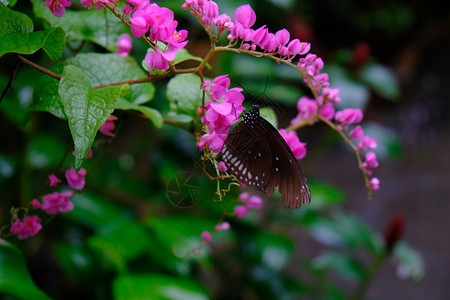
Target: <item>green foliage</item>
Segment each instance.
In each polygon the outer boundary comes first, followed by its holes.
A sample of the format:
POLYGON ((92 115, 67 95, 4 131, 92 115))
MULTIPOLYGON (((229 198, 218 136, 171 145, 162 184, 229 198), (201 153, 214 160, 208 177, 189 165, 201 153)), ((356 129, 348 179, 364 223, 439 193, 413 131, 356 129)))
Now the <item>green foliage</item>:
POLYGON ((0 239, 0 291, 21 299, 52 299, 45 295, 34 283, 29 273, 23 256, 21 252, 17 247, 6 241, 0 239))
MULTIPOLYGON (((0 0, 0 58, 9 58, 5 64, 10 70, 14 54, 30 55, 29 59, 49 70, 42 74, 23 64, 9 86, 10 73, 0 74, 0 85, 7 88, 0 106, 3 145, 0 150, 0 180, 3 204, 0 217, 7 216, 0 225, 2 237, 11 238, 9 220, 31 214, 43 216, 45 212, 29 207, 30 200, 52 192, 68 190, 63 172, 72 166, 88 169, 87 188, 71 197, 74 210, 45 219, 44 227, 38 236, 24 242, 12 238, 20 247, 0 239, 0 291, 9 297, 33 299, 65 298, 73 296, 101 299, 288 299, 348 299, 348 292, 334 282, 336 277, 346 279, 351 286, 364 284, 371 279, 373 266, 387 259, 381 235, 359 217, 343 209, 347 195, 339 188, 314 178, 308 181, 313 197, 311 204, 298 210, 285 209, 280 199, 264 199, 264 208, 259 211, 252 210, 244 219, 237 219, 232 213, 239 190, 232 188, 219 204, 214 201, 215 184, 205 175, 197 146, 199 122, 198 109, 207 98, 200 88, 207 70, 189 73, 178 72, 186 65, 202 63, 204 58, 193 55, 186 49, 179 50, 168 72, 156 70, 150 78, 143 56, 121 56, 114 53, 118 36, 130 29, 109 11, 71 6, 62 18, 54 17, 41 0, 19 4, 30 16, 12 9, 16 1, 0 0), (118 118, 116 139, 106 138, 96 133, 113 112, 118 118), (188 208, 170 198, 171 191, 197 198, 188 208), (47 175, 54 172, 63 182, 58 188, 48 187, 47 175), (231 230, 215 231, 215 225, 223 221, 231 223, 231 230), (208 244, 200 238, 204 230, 214 237, 208 244), (90 148, 95 152, 92 160, 85 159, 90 148), (26 266, 31 268, 36 285, 26 266), (44 260, 45 268, 35 262, 44 260), (74 145, 76 157, 71 156, 74 145)), ((278 117, 296 115, 295 102, 308 92, 302 87, 298 70, 267 58, 218 52, 214 74, 229 74, 233 86, 241 85, 253 95, 246 95, 246 107, 253 101, 267 104, 260 114, 278 129, 278 117)), ((392 72, 373 61, 359 70, 347 69, 350 57, 344 55, 327 69, 333 87, 341 90, 342 107, 366 108, 372 91, 391 101, 399 99, 399 85, 392 72)), ((419 253, 406 243, 399 242, 392 254, 398 264, 398 276, 418 282, 424 277, 424 263, 419 253)), ((402 149, 399 137, 389 128, 375 124, 366 124, 365 133, 378 139, 378 157, 399 157, 402 149)), ((270 8, 295 7, 295 1, 268 1, 270 8)), ((223 5, 229 15, 243 1, 232 1, 223 5)), ((180 14, 185 12, 178 1, 168 1, 168 6, 180 14)), ((192 29, 188 39, 194 39, 196 34, 192 29)))
POLYGON ((92 89, 92 83, 88 76, 80 69, 71 65, 65 67, 59 86, 59 95, 64 106, 64 110, 68 118, 69 127, 74 141, 76 155, 75 168, 79 169, 93 142, 98 129, 106 121, 113 111, 115 103, 120 95, 123 86, 115 87, 107 87, 95 90, 92 89))

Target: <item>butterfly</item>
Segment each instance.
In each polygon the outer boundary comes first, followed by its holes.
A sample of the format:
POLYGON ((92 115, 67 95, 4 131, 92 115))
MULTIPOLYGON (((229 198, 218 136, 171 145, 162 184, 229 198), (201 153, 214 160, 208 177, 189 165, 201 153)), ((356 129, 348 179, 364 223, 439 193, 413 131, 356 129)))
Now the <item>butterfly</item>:
POLYGON ((260 116, 259 105, 253 105, 252 109, 244 114, 243 119, 229 134, 226 139, 222 151, 222 158, 229 171, 241 182, 247 185, 256 188, 271 197, 277 186, 278 187, 285 205, 291 208, 298 208, 303 204, 309 204, 311 199, 311 194, 303 170, 287 144, 276 128, 275 128, 266 120, 260 116))

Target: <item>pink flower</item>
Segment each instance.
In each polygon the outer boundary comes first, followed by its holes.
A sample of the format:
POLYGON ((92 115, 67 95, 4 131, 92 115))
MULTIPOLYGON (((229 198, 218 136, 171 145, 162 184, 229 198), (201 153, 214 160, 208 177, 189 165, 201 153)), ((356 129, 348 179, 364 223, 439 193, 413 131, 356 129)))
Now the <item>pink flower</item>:
POLYGON ((231 20, 230 16, 229 16, 225 14, 222 14, 215 18, 214 23, 218 29, 219 31, 230 30, 233 28, 234 24, 231 20))
POLYGON ((234 212, 236 216, 240 219, 244 218, 247 214, 248 214, 249 210, 248 206, 244 205, 238 205, 234 207, 234 212))
POLYGON ((224 162, 222 161, 220 161, 218 165, 218 170, 224 172, 222 171, 227 171, 227 168, 224 162))
POLYGON ((285 45, 289 42, 290 36, 290 34, 288 30, 286 29, 281 29, 275 33, 275 39, 277 43, 278 47, 284 46, 285 45))
POLYGON ((150 27, 144 18, 142 17, 136 16, 138 17, 133 17, 129 18, 129 20, 131 24, 130 28, 132 35, 138 38, 142 36, 148 31, 150 27))
POLYGON ((299 39, 294 39, 288 44, 287 49, 290 55, 294 56, 298 54, 300 52, 301 48, 301 43, 299 39))
POLYGON ((117 43, 118 47, 116 53, 122 56, 128 56, 129 53, 132 48, 132 39, 130 35, 126 33, 122 34, 118 37, 118 39, 117 43))
POLYGON ((173 33, 167 40, 170 50, 176 51, 184 48, 187 44, 189 42, 184 40, 187 38, 188 32, 187 30, 181 30, 177 32, 175 29, 173 33))
POLYGON ((288 133, 285 129, 280 129, 279 132, 289 146, 292 151, 296 159, 301 159, 305 157, 307 152, 306 147, 305 148, 306 143, 304 143, 300 142, 298 137, 295 131, 292 131, 288 133))
POLYGON ((28 216, 24 218, 26 219, 22 222, 18 219, 17 218, 11 227, 11 232, 17 235, 19 239, 27 239, 27 238, 36 234, 42 229, 41 220, 38 216, 28 216))
POLYGON ((40 209, 42 205, 37 199, 33 199, 30 204, 33 209, 40 209))
POLYGON ((236 24, 240 24, 244 27, 249 27, 253 26, 256 20, 256 16, 255 12, 248 3, 239 7, 235 10, 233 15, 233 19, 236 24))
POLYGON ((213 23, 216 18, 218 17, 219 13, 218 5, 213 1, 209 0, 211 1, 205 1, 203 4, 203 13, 202 22, 205 24, 209 24, 213 23))
POLYGON ((201 234, 201 238, 205 244, 209 242, 212 238, 212 237, 211 233, 207 231, 203 231, 201 234))
POLYGON ((216 231, 220 231, 229 230, 230 228, 230 224, 227 222, 223 222, 218 224, 217 224, 214 229, 216 231))
POLYGON ((46 211, 46 213, 53 215, 57 214, 59 212, 66 212, 72 210, 74 206, 70 199, 73 195, 73 191, 64 191, 60 193, 59 192, 55 192, 51 194, 43 195, 43 201, 42 210, 46 211))
POLYGON ((262 199, 258 196, 256 195, 251 195, 247 201, 247 207, 249 208, 253 208, 258 209, 262 207, 263 203, 262 199))
POLYGON ((355 109, 349 108, 347 108, 343 110, 336 113, 335 117, 336 121, 337 121, 346 125, 354 123, 358 123, 362 121, 363 117, 363 114, 361 110, 357 108, 355 109))
POLYGON ((246 192, 244 192, 240 194, 238 199, 240 199, 238 200, 244 203, 247 203, 248 198, 249 200, 250 194, 246 192))
POLYGON ((205 113, 201 119, 202 123, 206 124, 205 134, 202 136, 197 144, 200 150, 203 150, 206 145, 214 152, 219 153, 222 151, 223 145, 231 125, 237 122, 239 118, 238 117, 245 109, 242 105, 244 99, 241 88, 234 88, 227 90, 230 84, 230 80, 226 74, 215 78, 212 82, 209 79, 202 84, 202 89, 205 90, 210 100, 203 107, 205 113))
POLYGON ((53 15, 54 15, 57 17, 61 17, 64 15, 65 11, 65 7, 71 6, 71 5, 70 1, 66 0, 46 0, 44 4, 44 6, 50 7, 49 8, 53 15))
POLYGON ((320 115, 325 118, 325 119, 330 120, 332 119, 335 113, 335 110, 332 104, 331 103, 327 103, 321 107, 320 110, 320 115))
POLYGON ((359 125, 357 125, 349 134, 349 138, 354 139, 359 139, 363 137, 364 133, 364 132, 361 126, 359 125))
POLYGON ((330 102, 335 104, 340 103, 341 100, 339 96, 339 89, 335 88, 329 88, 327 87, 322 90, 321 98, 323 102, 321 103, 325 103, 330 102))
POLYGON ((172 50, 168 50, 163 52, 162 53, 158 46, 156 52, 152 51, 146 54, 145 59, 146 62, 149 67, 149 71, 150 75, 152 75, 153 67, 158 70, 167 70, 169 61, 173 61, 176 57, 176 53, 172 50))
POLYGON ((83 188, 85 184, 85 175, 87 174, 86 169, 82 168, 78 171, 78 174, 75 169, 76 168, 71 167, 71 169, 65 172, 65 176, 68 182, 69 186, 75 189, 79 190, 83 189, 83 188))
POLYGON ((100 126, 99 131, 104 135, 113 137, 116 135, 111 132, 115 129, 115 127, 114 121, 118 120, 118 118, 116 116, 112 115, 105 121, 105 123, 104 124, 100 126))
POLYGON ((369 183, 369 187, 370 189, 375 191, 379 189, 380 187, 380 182, 378 178, 375 177, 371 178, 371 179, 369 183))
POLYGON ((316 101, 305 96, 302 96, 297 103, 297 108, 299 112, 299 113, 296 118, 294 118, 291 122, 292 125, 297 124, 301 122, 316 116, 317 112, 318 106, 316 101))
POLYGON ((373 149, 377 147, 377 140, 374 138, 367 136, 363 136, 361 140, 359 142, 357 146, 357 147, 359 151, 363 151, 367 149, 373 149))
POLYGON ((373 152, 367 152, 365 156, 365 162, 363 162, 362 166, 365 168, 375 168, 379 165, 376 158, 376 154, 373 152))
POLYGON ((56 187, 60 182, 61 184, 61 180, 57 178, 54 174, 50 174, 48 177, 50 182, 49 185, 51 187, 56 187))

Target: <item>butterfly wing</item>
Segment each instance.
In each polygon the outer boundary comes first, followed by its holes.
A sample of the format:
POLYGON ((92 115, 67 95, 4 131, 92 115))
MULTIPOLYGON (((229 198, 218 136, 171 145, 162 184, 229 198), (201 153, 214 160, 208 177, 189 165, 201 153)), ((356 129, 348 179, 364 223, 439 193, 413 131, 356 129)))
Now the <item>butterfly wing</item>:
POLYGON ((271 159, 272 155, 271 150, 268 146, 267 138, 262 130, 259 126, 251 127, 242 122, 229 133, 225 141, 222 153, 223 160, 229 171, 241 182, 247 185, 263 191, 270 179, 272 163, 271 159))
POLYGON ((263 191, 270 196, 278 185, 278 187, 285 205, 291 208, 299 208, 303 202, 303 204, 309 204, 311 199, 310 189, 307 184, 305 175, 298 161, 294 156, 290 148, 276 129, 267 121, 260 117, 255 127, 260 127, 265 130, 264 134, 267 138, 268 143, 268 147, 270 147, 272 155, 271 159, 272 163, 270 179, 263 191))

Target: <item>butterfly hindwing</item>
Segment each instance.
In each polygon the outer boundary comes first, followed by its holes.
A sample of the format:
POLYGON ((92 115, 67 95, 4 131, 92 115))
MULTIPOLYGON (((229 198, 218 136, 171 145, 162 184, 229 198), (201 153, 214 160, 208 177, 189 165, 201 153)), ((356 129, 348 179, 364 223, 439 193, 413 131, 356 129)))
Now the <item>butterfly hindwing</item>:
POLYGON ((225 141, 222 154, 223 159, 228 169, 239 181, 262 191, 270 197, 278 186, 286 206, 293 208, 297 208, 304 204, 309 204, 311 196, 309 188, 306 182, 306 178, 300 165, 287 144, 276 128, 259 115, 259 106, 254 105, 252 110, 243 115, 244 120, 230 133, 225 141))
POLYGON ((259 123, 260 123, 262 127, 267 129, 266 134, 272 154, 272 158, 271 179, 268 185, 268 192, 271 192, 270 188, 274 185, 278 187, 286 206, 293 208, 299 208, 303 204, 310 204, 310 191, 306 181, 306 178, 300 165, 282 136, 279 133, 269 122, 262 118, 259 123))

